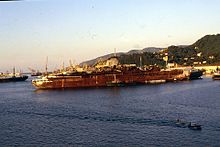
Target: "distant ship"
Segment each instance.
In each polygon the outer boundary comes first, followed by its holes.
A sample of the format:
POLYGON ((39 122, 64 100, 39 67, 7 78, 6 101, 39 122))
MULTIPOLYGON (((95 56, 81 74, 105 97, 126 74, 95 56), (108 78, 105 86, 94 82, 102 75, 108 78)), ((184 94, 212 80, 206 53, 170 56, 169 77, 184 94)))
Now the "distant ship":
POLYGON ((13 73, 11 74, 5 74, 1 73, 0 76, 0 83, 5 82, 15 82, 24 81, 28 79, 28 76, 26 75, 19 74, 15 74, 15 68, 13 68, 13 73))
POLYGON ((43 73, 37 70, 33 69, 29 67, 28 69, 31 71, 31 76, 41 76, 43 73))
POLYGON ((5 77, 0 77, 0 82, 13 82, 24 81, 28 79, 28 76, 24 75, 22 76, 18 76, 20 77, 15 76, 9 77, 5 76, 7 77, 3 76, 5 77))
POLYGON ((143 69, 139 68, 134 65, 120 65, 117 57, 112 57, 104 62, 98 63, 95 68, 83 70, 83 69, 79 70, 63 71, 65 72, 54 73, 47 75, 41 77, 43 78, 32 80, 32 84, 37 88, 42 89, 68 88, 93 87, 100 87, 113 86, 132 85, 136 84, 157 83, 163 83, 167 81, 172 81, 181 80, 187 78, 183 74, 183 70, 160 71, 160 68, 153 66, 149 68, 143 69))
POLYGON ((43 74, 40 72, 34 72, 36 73, 31 73, 31 76, 41 76, 43 74))

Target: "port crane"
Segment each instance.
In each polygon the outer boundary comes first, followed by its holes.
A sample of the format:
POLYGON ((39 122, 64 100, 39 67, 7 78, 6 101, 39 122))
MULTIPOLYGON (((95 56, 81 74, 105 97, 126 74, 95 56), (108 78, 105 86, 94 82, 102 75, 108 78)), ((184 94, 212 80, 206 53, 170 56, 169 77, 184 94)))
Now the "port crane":
POLYGON ((28 67, 28 68, 31 72, 31 76, 39 76, 43 74, 37 70, 36 70, 32 68, 28 67))
POLYGON ((29 67, 27 68, 32 72, 30 73, 35 73, 36 71, 36 70, 29 67))

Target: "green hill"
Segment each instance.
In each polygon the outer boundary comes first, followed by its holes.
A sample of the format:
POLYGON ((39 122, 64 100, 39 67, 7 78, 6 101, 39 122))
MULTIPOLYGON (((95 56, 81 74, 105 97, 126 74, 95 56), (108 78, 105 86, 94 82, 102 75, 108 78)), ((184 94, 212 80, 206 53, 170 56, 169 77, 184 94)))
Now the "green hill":
MULTIPOLYGON (((117 53, 118 58, 119 56, 120 63, 125 64, 136 64, 137 66, 144 65, 156 65, 154 64, 164 67, 166 62, 162 59, 165 57, 165 53, 168 53, 168 62, 174 62, 180 65, 208 65, 220 63, 220 34, 216 34, 218 35, 207 35, 203 37, 191 45, 171 46, 170 45, 167 49, 159 48, 148 48, 141 50, 132 50, 127 53, 117 53)), ((92 65, 97 62, 100 58, 104 59, 108 57, 108 58, 114 54, 111 54, 100 57, 96 58, 96 59, 84 62, 82 64, 84 63, 90 65, 92 65)))
POLYGON ((207 35, 203 37, 191 45, 185 46, 169 46, 167 50, 165 50, 161 53, 156 52, 154 53, 148 53, 125 55, 121 55, 120 58, 121 63, 125 63, 126 64, 130 63, 134 63, 138 65, 152 65, 156 64, 160 66, 164 66, 165 65, 165 61, 163 61, 163 58, 168 51, 168 55, 169 59, 168 62, 174 62, 180 65, 187 65, 185 66, 194 65, 207 65, 220 63, 220 34, 216 34, 218 35, 207 35), (142 62, 140 62, 140 57, 142 58, 142 62))
POLYGON ((152 52, 146 52, 144 53, 137 53, 128 55, 126 54, 120 56, 119 59, 120 63, 125 64, 136 64, 137 66, 150 65, 156 65, 154 64, 161 66, 165 66, 165 62, 163 60, 163 56, 159 55, 161 54, 157 52, 150 53, 152 52))
POLYGON ((197 48, 205 54, 209 54, 212 55, 214 54, 219 55, 220 53, 220 34, 216 34, 218 35, 207 35, 197 41, 192 45, 190 46, 195 47, 199 47, 197 48))
POLYGON ((175 62, 181 65, 194 65, 195 63, 198 64, 205 64, 207 65, 220 63, 220 34, 216 34, 218 35, 207 35, 203 37, 197 41, 193 44, 185 47, 180 47, 172 46, 168 47, 169 59, 170 62, 175 62))

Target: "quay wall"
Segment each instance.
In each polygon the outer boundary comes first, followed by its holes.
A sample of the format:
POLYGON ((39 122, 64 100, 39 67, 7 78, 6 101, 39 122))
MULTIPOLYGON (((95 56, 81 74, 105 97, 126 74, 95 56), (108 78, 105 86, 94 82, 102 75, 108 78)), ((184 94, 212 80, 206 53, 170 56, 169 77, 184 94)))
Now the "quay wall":
MULTIPOLYGON (((193 67, 194 69, 205 70, 205 74, 213 74, 218 68, 220 71, 220 65, 212 65, 208 66, 195 66, 193 67)), ((185 70, 193 68, 190 66, 185 66, 183 67, 175 67, 170 69, 180 69, 185 70)))

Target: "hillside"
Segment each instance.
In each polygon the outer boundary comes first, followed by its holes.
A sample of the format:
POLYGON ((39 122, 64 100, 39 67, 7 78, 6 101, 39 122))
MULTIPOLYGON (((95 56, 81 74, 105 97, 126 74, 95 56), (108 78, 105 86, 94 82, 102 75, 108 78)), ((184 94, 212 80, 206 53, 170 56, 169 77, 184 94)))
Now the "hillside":
POLYGON ((220 34, 216 34, 218 35, 207 35, 195 42, 192 46, 193 47, 198 47, 199 50, 206 54, 220 54, 220 34))
MULTIPOLYGON (((168 62, 174 62, 180 65, 199 65, 197 64, 207 65, 220 63, 220 34, 216 34, 218 35, 207 35, 203 37, 191 45, 171 46, 169 46, 167 51, 169 59, 168 62)), ((161 66, 165 66, 165 61, 163 61, 165 51, 164 48, 160 48, 148 47, 150 48, 145 48, 141 50, 130 50, 129 52, 125 53, 116 53, 119 58, 119 59, 122 64, 135 64, 139 66, 140 64, 143 65, 153 65, 155 64, 161 66), (141 64, 140 62, 140 57, 142 60, 141 64), (164 51, 163 53, 160 53, 160 51, 164 51)), ((91 60, 81 63, 81 65, 85 64, 89 65, 93 65, 96 63, 100 60, 105 60, 110 57, 114 55, 115 54, 107 54, 109 55, 102 56, 95 59, 91 60)))
MULTIPOLYGON (((135 55, 134 54, 150 53, 158 53, 165 48, 147 47, 149 48, 145 48, 141 50, 131 50, 125 53, 123 52, 116 53, 117 56, 120 57, 123 55, 123 57, 135 55)), ((110 57, 114 56, 114 53, 110 53, 112 54, 109 54, 95 58, 95 59, 90 60, 80 63, 80 65, 85 65, 83 64, 89 65, 93 65, 99 61, 101 60, 105 60, 109 58, 110 57)))
POLYGON ((191 45, 184 47, 180 47, 172 46, 168 47, 169 59, 170 62, 175 62, 181 65, 193 65, 193 64, 198 62, 198 64, 216 64, 220 62, 220 34, 216 34, 218 35, 207 35, 203 37, 191 45))
MULTIPOLYGON (((85 61, 79 64, 81 65, 81 66, 85 64, 90 66, 95 65, 98 61, 102 60, 102 61, 106 60, 111 57, 114 56, 114 53, 110 53, 112 54, 109 54, 102 56, 96 58, 91 60, 85 61)), ((125 53, 116 53, 117 56, 120 56, 125 53)))

